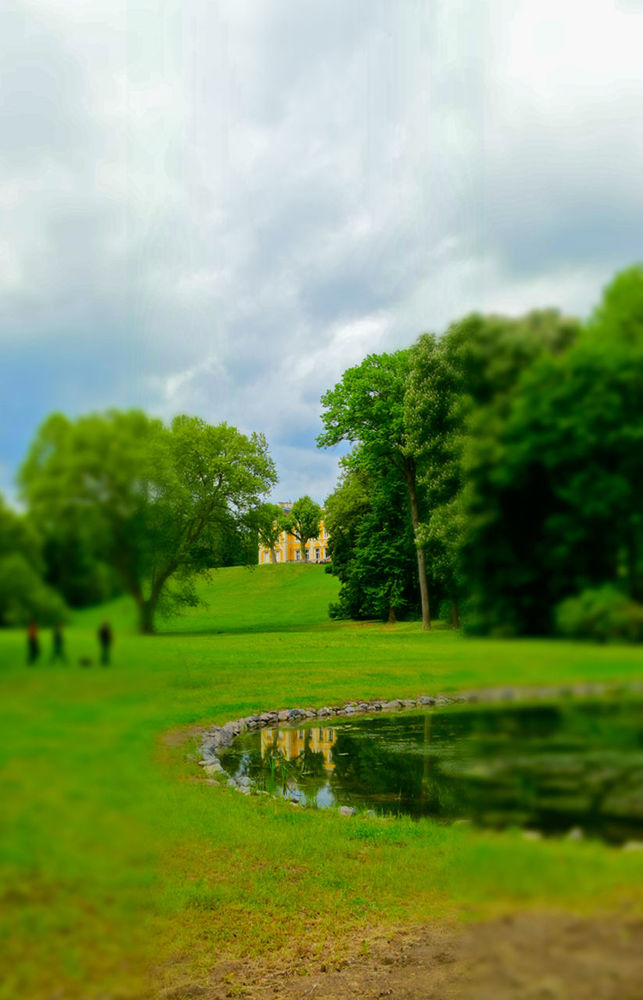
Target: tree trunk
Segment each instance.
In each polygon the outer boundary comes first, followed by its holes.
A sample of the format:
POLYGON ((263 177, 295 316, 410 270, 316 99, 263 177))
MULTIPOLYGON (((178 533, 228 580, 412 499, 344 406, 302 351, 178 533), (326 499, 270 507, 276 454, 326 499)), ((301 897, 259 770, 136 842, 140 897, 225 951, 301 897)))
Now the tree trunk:
POLYGON ((451 621, 453 629, 458 629, 460 625, 459 610, 458 602, 457 598, 453 597, 451 599, 451 621))
POLYGON ((139 627, 142 634, 154 634, 154 617, 156 601, 151 598, 143 601, 139 606, 139 627))
POLYGON ((275 548, 273 546, 270 550, 271 563, 275 564, 277 561, 275 548))
POLYGON ((397 619, 394 608, 390 603, 388 613, 388 623, 392 624, 397 623, 397 619))
MULTIPOLYGON (((418 578, 421 598, 422 620, 422 630, 431 630, 429 598, 424 548, 416 544, 418 571, 418 578)), ((416 485, 415 469, 412 461, 407 460, 405 464, 405 478, 409 495, 413 530, 416 534, 420 524, 416 485)))

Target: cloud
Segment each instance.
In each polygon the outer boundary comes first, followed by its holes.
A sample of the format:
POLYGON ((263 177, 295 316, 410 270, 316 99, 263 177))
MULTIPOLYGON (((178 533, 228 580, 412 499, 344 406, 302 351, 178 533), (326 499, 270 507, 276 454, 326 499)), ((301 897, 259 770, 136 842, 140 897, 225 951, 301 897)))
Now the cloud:
POLYGON ((380 0, 306 0, 294 5, 288 0, 162 0, 134 5, 122 0, 29 0, 0 15, 2 148, 0 175, 0 344, 2 348, 0 462, 15 468, 40 420, 54 407, 77 413, 97 407, 138 405, 167 417, 182 410, 267 433, 288 499, 307 491, 320 499, 332 489, 336 458, 314 450, 322 394, 367 353, 408 345, 424 329, 438 330, 472 308, 517 311, 547 304, 586 314, 609 275, 638 255, 643 209, 641 188, 643 77, 637 45, 643 26, 643 6, 632 2, 527 0, 396 5, 380 0))

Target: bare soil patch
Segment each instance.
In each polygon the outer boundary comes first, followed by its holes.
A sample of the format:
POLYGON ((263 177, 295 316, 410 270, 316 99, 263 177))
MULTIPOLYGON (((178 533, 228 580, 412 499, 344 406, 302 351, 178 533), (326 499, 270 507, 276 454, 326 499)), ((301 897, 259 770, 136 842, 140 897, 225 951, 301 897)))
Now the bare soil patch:
POLYGON ((330 958, 271 968, 264 962, 225 962, 213 968, 208 983, 186 983, 161 992, 165 1000, 226 1000, 231 997, 270 998, 277 1000, 374 1000, 389 997, 393 1000, 640 1000, 643 996, 643 919, 618 915, 588 918, 564 914, 522 913, 491 922, 472 924, 460 928, 426 927, 384 932, 354 946, 352 955, 341 960, 330 958))

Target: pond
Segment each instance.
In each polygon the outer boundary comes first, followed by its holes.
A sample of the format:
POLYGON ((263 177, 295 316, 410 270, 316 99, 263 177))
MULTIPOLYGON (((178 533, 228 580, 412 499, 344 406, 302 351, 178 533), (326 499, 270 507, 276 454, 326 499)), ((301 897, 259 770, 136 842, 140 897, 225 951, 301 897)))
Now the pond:
POLYGON ((224 769, 234 778, 249 777, 255 786, 306 805, 324 808, 346 805, 395 815, 428 816, 440 821, 468 820, 480 826, 502 828, 519 826, 549 834, 564 834, 574 828, 614 844, 643 839, 643 701, 594 701, 582 703, 448 709, 350 718, 335 717, 328 725, 313 724, 294 728, 266 729, 239 736, 220 758, 224 769))

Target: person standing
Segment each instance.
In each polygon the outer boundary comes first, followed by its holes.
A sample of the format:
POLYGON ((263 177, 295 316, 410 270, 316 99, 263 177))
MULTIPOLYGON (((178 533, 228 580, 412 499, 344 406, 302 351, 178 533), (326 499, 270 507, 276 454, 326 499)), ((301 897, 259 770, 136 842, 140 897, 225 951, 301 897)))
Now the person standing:
POLYGON ((105 666, 109 665, 110 661, 110 652, 113 639, 112 631, 109 623, 105 620, 101 625, 98 631, 98 637, 101 650, 101 664, 105 666))
POLYGON ((62 628, 62 623, 58 623, 53 627, 52 640, 52 646, 51 661, 60 660, 64 663, 67 663, 67 660, 64 648, 64 638, 62 628))
POLYGON ((38 633, 38 628, 36 622, 32 620, 28 626, 27 635, 27 661, 28 665, 33 665, 38 660, 40 653, 40 647, 38 633))

